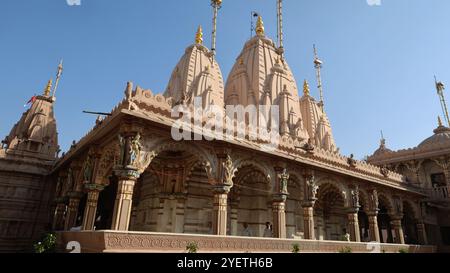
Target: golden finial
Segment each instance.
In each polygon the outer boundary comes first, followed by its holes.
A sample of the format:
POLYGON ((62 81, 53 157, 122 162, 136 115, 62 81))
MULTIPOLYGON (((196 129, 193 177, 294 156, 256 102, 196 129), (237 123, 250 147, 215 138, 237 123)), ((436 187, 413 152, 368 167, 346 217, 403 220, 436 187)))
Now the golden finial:
POLYGON ((202 26, 199 26, 197 31, 195 40, 196 44, 201 44, 199 45, 203 44, 203 33, 202 26))
POLYGON ((441 118, 442 117, 438 116, 438 123, 439 127, 443 127, 443 123, 441 118))
POLYGON ((303 90, 304 94, 304 96, 310 96, 310 88, 308 83, 306 79, 304 82, 303 90))
POLYGON ((50 79, 47 84, 46 88, 44 92, 44 96, 47 96, 47 98, 50 94, 52 87, 53 82, 52 79, 50 79))
POLYGON ((256 34, 259 36, 264 36, 265 34, 264 22, 263 21, 261 16, 259 16, 257 21, 256 30, 256 34))

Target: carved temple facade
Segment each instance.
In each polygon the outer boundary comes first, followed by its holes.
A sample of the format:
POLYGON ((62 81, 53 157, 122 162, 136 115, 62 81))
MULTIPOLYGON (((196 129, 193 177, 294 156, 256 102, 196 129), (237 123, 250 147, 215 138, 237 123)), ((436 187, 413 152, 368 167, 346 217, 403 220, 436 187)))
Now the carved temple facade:
MULTIPOLYGON (((202 44, 200 28, 195 43, 189 47, 174 70, 165 93, 161 95, 128 83, 123 100, 103 119, 98 119, 93 129, 61 156, 57 158, 56 139, 44 135, 48 130, 39 129, 41 138, 35 143, 33 126, 21 120, 18 127, 32 129, 30 134, 15 133, 5 141, 6 156, 11 154, 14 146, 14 135, 22 136, 21 147, 27 151, 33 147, 46 150, 54 161, 41 176, 53 190, 47 200, 52 204, 47 216, 54 231, 72 231, 62 235, 74 238, 92 232, 93 236, 100 236, 106 230, 123 234, 134 231, 144 235, 131 238, 144 244, 146 233, 169 238, 183 234, 195 236, 215 236, 245 240, 260 237, 277 239, 333 241, 351 241, 355 245, 364 242, 377 242, 400 245, 428 245, 432 231, 426 228, 427 219, 426 201, 432 198, 428 189, 417 183, 411 183, 407 177, 384 165, 378 166, 340 155, 333 138, 331 127, 322 102, 318 102, 311 96, 308 83, 304 81, 302 98, 300 96, 295 79, 280 49, 265 34, 261 17, 256 27, 256 36, 246 43, 225 84, 213 53, 202 44), (193 110, 193 100, 196 96, 202 98, 202 109, 220 109, 224 114, 215 116, 234 120, 225 113, 225 105, 264 105, 277 106, 280 122, 278 143, 274 149, 268 149, 266 139, 251 137, 252 127, 247 119, 243 123, 231 122, 233 126, 245 128, 243 135, 225 136, 225 130, 219 131, 224 138, 176 141, 173 137, 173 128, 179 119, 173 117, 173 107, 180 106, 193 110)), ((32 110, 46 103, 48 97, 42 96, 34 103, 29 113, 42 113, 32 110)), ((193 136, 203 129, 193 126, 187 135, 193 136)), ((48 101, 51 107, 45 117, 52 119, 52 101, 48 101)), ((195 124, 205 125, 209 122, 200 118, 195 124)), ((43 122, 52 128, 53 122, 43 122)))

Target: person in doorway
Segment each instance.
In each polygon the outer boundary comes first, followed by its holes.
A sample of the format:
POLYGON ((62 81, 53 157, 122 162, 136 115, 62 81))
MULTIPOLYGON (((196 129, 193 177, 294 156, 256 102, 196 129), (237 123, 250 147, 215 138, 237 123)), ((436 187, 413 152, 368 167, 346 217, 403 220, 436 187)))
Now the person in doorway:
POLYGON ((248 224, 249 223, 243 223, 244 231, 243 229, 242 236, 246 237, 250 237, 254 236, 252 234, 252 232, 248 224))
POLYGON ((351 237, 349 233, 348 233, 346 229, 343 229, 343 235, 341 240, 343 241, 350 242, 350 237, 351 237))
POLYGON ((273 231, 272 226, 270 222, 266 222, 266 227, 264 233, 264 237, 267 238, 272 238, 273 236, 273 231))

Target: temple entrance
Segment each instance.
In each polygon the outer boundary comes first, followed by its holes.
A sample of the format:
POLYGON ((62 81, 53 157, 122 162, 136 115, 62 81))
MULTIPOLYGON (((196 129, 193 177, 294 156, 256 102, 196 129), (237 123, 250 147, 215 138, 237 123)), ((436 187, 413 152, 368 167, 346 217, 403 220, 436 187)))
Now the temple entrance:
POLYGON ((205 234, 212 234, 212 222, 213 196, 207 173, 205 164, 195 155, 181 150, 173 150, 160 153, 138 180, 134 190, 132 216, 130 228, 131 231, 140 231, 174 233, 205 234))
POLYGON ((338 241, 343 240, 344 235, 348 233, 347 226, 347 213, 345 209, 345 205, 344 198, 337 187, 331 184, 322 184, 319 188, 317 196, 318 198, 314 208, 314 214, 316 234, 316 238, 319 240, 327 240, 338 241))
POLYGON ((391 225, 391 219, 389 215, 389 202, 380 196, 379 205, 378 222, 381 243, 394 243, 393 235, 393 231, 391 225))
POLYGON ((410 204, 407 202, 403 202, 403 214, 402 225, 405 238, 405 243, 408 244, 413 244, 417 245, 419 243, 418 240, 418 236, 416 222, 414 215, 414 211, 410 204))
POLYGON ((250 165, 246 165, 238 169, 234 179, 234 185, 232 190, 230 204, 232 204, 231 210, 234 214, 230 217, 236 220, 231 220, 231 224, 230 228, 232 235, 236 236, 253 237, 272 237, 271 229, 265 228, 273 224, 272 217, 272 208, 271 189, 269 181, 266 175, 260 170, 250 165))
POLYGON ((358 213, 358 217, 360 230, 361 241, 364 242, 370 242, 369 231, 369 220, 366 212, 365 211, 365 207, 366 206, 362 205, 358 213))
POLYGON ((113 218, 113 214, 116 196, 117 192, 118 181, 117 176, 113 175, 109 177, 109 184, 100 192, 98 201, 97 208, 95 223, 95 230, 107 230, 111 229, 113 218))
POLYGON ((296 177, 291 175, 288 185, 288 190, 289 194, 288 198, 286 202, 286 232, 287 238, 304 239, 304 229, 303 210, 302 205, 304 192, 303 191, 303 187, 301 181, 296 177))

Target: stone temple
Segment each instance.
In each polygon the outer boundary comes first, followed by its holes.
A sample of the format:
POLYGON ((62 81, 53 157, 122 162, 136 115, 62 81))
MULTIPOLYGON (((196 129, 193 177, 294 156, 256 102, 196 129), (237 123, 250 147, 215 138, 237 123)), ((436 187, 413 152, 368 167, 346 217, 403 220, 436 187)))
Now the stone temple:
MULTIPOLYGON (((394 252, 404 249, 413 252, 449 251, 450 241, 450 129, 440 122, 433 135, 415 148, 399 151, 388 150, 384 138, 379 149, 364 162, 340 155, 322 99, 317 100, 311 96, 309 84, 305 81, 300 90, 285 57, 283 48, 265 35, 263 20, 259 16, 253 38, 246 42, 226 81, 215 58, 215 51, 204 46, 201 27, 197 32, 194 45, 189 45, 173 71, 164 94, 157 94, 130 83, 126 86, 124 98, 105 118, 99 118, 93 128, 66 152, 59 157, 57 126, 53 109, 56 101, 51 81, 41 95, 37 96, 3 142, 0 152, 0 252, 31 251, 33 242, 46 232, 57 231, 59 250, 65 251, 68 242, 79 242, 81 252, 184 252, 188 243, 195 243, 202 252, 291 252, 294 244, 306 252, 337 252, 346 247, 356 252, 369 252, 378 245, 379 251, 394 252), (193 137, 200 135, 198 140, 174 139, 173 132, 181 117, 193 124, 183 127, 185 136, 193 137), (243 120, 238 121, 238 111, 230 113, 226 109, 230 106, 240 106, 244 109, 256 109, 257 115, 245 111, 243 120), (267 126, 277 132, 276 143, 261 136, 267 126), (207 125, 215 131, 215 139, 207 140, 205 135, 207 125), (223 121, 235 130, 231 135, 218 125, 223 121), (271 107, 271 115, 262 114, 259 106, 271 107), (192 115, 199 108, 209 114, 200 116, 192 115), (174 116, 174 106, 184 110, 183 114, 174 116), (256 128, 251 121, 254 117, 258 122, 256 128)), ((317 57, 315 61, 320 85, 320 61, 317 57)))

